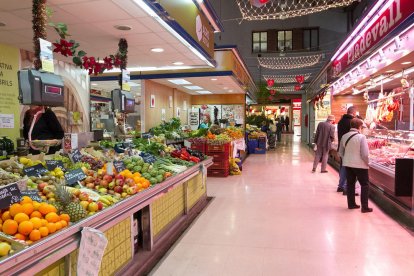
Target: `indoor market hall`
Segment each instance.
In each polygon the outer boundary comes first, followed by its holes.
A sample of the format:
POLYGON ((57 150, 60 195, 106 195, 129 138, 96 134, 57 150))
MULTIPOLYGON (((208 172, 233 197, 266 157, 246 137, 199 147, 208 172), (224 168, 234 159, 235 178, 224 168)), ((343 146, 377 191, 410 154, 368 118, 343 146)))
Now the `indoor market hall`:
MULTIPOLYGON (((246 168, 241 176, 234 176, 230 179, 208 178, 208 194, 211 198, 209 205, 185 232, 153 270, 150 275, 158 276, 171 275, 190 276, 197 275, 316 275, 320 276, 345 275, 414 275, 414 239, 408 230, 387 215, 370 200, 369 205, 374 209, 372 213, 361 213, 360 209, 352 210, 347 209, 346 196, 336 192, 338 181, 338 173, 328 166, 328 173, 322 174, 319 168, 315 174, 311 172, 314 154, 306 145, 301 144, 298 136, 283 135, 283 143, 274 151, 270 151, 265 155, 250 156, 245 162, 246 168)), ((359 195, 355 202, 359 205, 359 195)))

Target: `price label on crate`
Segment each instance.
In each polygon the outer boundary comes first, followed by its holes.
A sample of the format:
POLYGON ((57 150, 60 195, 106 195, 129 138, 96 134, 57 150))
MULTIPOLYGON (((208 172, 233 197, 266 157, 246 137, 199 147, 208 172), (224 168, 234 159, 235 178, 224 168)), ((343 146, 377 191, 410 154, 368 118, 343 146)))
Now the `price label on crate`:
POLYGON ((121 172, 126 169, 125 165, 123 161, 114 161, 113 164, 115 168, 118 173, 121 172))
POLYGON ((16 183, 12 183, 12 184, 7 185, 0 188, 0 209, 4 209, 15 203, 21 202, 20 201, 21 197, 21 193, 16 183))
POLYGON ((40 202, 42 201, 41 197, 39 195, 37 190, 27 190, 25 191, 21 191, 21 196, 24 197, 22 196, 27 196, 31 198, 32 200, 40 202))
POLYGON ((41 164, 37 164, 37 165, 29 167, 24 168, 23 170, 24 174, 30 177, 31 176, 38 176, 46 174, 49 171, 41 164))
POLYGON ((57 167, 62 169, 63 171, 64 169, 64 165, 62 161, 60 160, 46 160, 46 166, 49 171, 53 171, 57 167))
POLYGON ((70 186, 74 186, 78 181, 81 181, 85 179, 86 178, 86 174, 84 173, 82 169, 75 169, 77 170, 73 170, 66 173, 65 176, 66 184, 70 186))
POLYGON ((78 149, 74 149, 70 155, 70 158, 73 163, 81 162, 82 156, 82 154, 78 149))

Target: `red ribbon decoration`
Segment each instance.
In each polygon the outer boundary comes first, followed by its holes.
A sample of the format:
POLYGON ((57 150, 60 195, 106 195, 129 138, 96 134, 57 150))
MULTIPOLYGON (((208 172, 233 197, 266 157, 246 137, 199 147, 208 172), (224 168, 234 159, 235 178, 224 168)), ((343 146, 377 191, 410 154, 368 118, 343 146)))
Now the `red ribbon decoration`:
POLYGON ((267 82, 268 87, 273 87, 273 86, 275 82, 273 79, 268 79, 267 82))
POLYGON ((299 84, 303 84, 305 79, 303 75, 298 75, 297 77, 296 75, 296 80, 299 84))
POLYGON ((294 89, 296 90, 294 91, 300 91, 301 89, 301 85, 295 85, 294 89))

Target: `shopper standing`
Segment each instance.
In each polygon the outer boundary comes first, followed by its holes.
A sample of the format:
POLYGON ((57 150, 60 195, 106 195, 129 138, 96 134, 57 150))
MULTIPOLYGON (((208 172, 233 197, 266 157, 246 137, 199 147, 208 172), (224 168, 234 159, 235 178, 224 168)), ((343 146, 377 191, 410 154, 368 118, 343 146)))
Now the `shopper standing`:
POLYGON ((287 115, 285 120, 286 128, 286 132, 289 132, 290 119, 287 115))
POLYGON ((347 184, 347 199, 348 209, 356 209, 360 207, 355 201, 355 185, 357 179, 361 186, 361 213, 373 212, 373 209, 368 207, 369 185, 369 177, 368 172, 369 156, 368 158, 369 151, 368 144, 365 135, 361 134, 362 129, 364 124, 362 120, 355 118, 351 120, 351 128, 349 132, 343 136, 340 142, 339 154, 342 158, 342 166, 346 168, 347 184))
POLYGON ((281 142, 281 141, 283 126, 279 119, 277 119, 276 122, 276 131, 277 141, 280 142, 281 142))
POLYGON ((282 131, 285 131, 285 118, 286 117, 282 116, 281 117, 282 131))
MULTIPOLYGON (((351 120, 356 116, 357 112, 355 107, 353 106, 352 106, 348 108, 347 113, 343 115, 341 119, 338 123, 337 130, 338 128, 338 153, 341 139, 344 135, 350 131, 351 127, 351 120)), ((339 180, 338 189, 337 187, 337 192, 343 192, 343 195, 346 195, 347 191, 346 174, 346 169, 341 165, 342 161, 340 161, 339 180)))
POLYGON ((318 164, 321 159, 322 159, 321 169, 321 173, 327 173, 326 167, 332 143, 334 140, 335 130, 334 123, 335 119, 334 115, 329 115, 326 121, 319 123, 316 132, 314 141, 316 145, 316 149, 314 162, 312 172, 315 172, 318 164))

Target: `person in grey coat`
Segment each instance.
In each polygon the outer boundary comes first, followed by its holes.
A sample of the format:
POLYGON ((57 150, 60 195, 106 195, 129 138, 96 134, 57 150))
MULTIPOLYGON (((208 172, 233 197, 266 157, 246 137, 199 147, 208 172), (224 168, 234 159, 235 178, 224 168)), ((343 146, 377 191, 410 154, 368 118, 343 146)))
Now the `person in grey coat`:
POLYGON ((335 130, 334 123, 335 119, 334 115, 329 115, 326 122, 321 122, 318 126, 316 132, 314 141, 316 145, 316 149, 314 162, 312 172, 315 172, 319 162, 321 159, 321 173, 325 173, 329 172, 326 169, 330 148, 331 150, 331 145, 334 140, 335 130))

